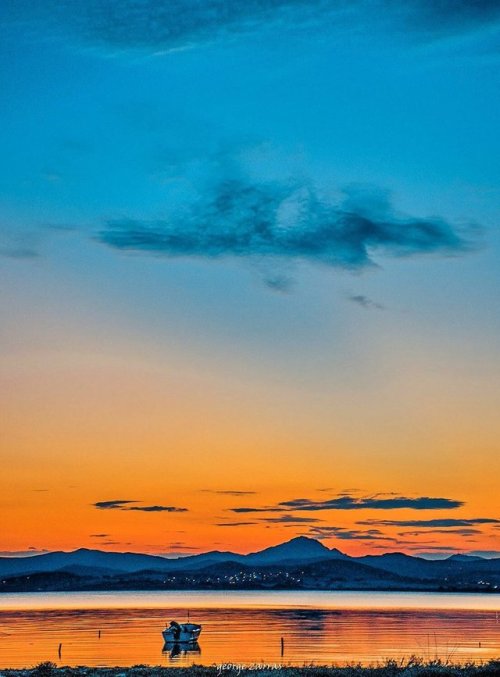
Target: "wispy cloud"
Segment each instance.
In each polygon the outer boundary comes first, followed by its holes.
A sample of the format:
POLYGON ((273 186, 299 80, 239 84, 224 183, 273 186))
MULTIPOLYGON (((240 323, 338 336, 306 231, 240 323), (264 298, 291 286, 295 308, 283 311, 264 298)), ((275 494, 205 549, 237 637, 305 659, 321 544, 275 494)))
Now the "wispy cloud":
POLYGON ((226 179, 206 188, 205 193, 183 210, 177 210, 164 220, 121 219, 109 221, 97 236, 98 241, 116 250, 172 258, 197 258, 214 260, 228 257, 271 261, 308 262, 331 267, 358 271, 376 266, 375 256, 409 257, 428 254, 445 256, 462 254, 470 249, 470 245, 454 225, 439 217, 411 217, 395 214, 386 192, 374 189, 349 188, 338 204, 320 196, 314 187, 304 181, 276 182, 256 182, 249 179, 226 179))
POLYGON ((364 295, 359 294, 355 295, 350 295, 348 298, 349 301, 360 306, 365 309, 383 310, 384 306, 381 304, 372 300, 368 297, 364 295))
POLYGON ((117 500, 100 501, 93 504, 95 508, 103 510, 122 509, 128 505, 134 503, 138 503, 139 501, 132 500, 126 499, 115 499, 117 500))
POLYGON ((369 525, 384 526, 409 527, 449 528, 458 527, 465 527, 484 524, 500 524, 500 520, 492 518, 432 518, 434 519, 414 520, 388 520, 370 519, 356 522, 356 524, 365 526, 369 525))
POLYGON ((500 558, 500 550, 474 550, 469 553, 470 555, 483 557, 488 559, 493 558, 500 558))
POLYGON ((322 510, 329 510, 333 509, 342 510, 376 509, 383 510, 389 510, 405 508, 416 510, 432 510, 461 507, 463 502, 453 499, 437 497, 420 497, 390 496, 386 497, 380 496, 356 497, 348 495, 343 495, 323 501, 316 501, 308 499, 296 499, 278 504, 290 509, 311 511, 322 510))
POLYGON ((48 553, 52 551, 46 549, 33 547, 29 547, 28 549, 24 550, 8 550, 0 551, 0 557, 26 557, 33 556, 48 553))
MULTIPOLYGON (((341 494, 326 500, 318 501, 305 498, 299 498, 281 502, 276 505, 270 506, 246 507, 236 507, 229 509, 233 512, 238 513, 283 512, 292 511, 354 510, 369 509, 384 510, 402 509, 423 510, 432 510, 453 509, 461 507, 464 503, 458 500, 440 497, 409 497, 396 494, 379 494, 368 496, 354 496, 347 494, 341 494)), ((373 524, 368 521, 360 524, 373 524)))
POLYGON ((41 240, 40 235, 32 232, 19 232, 5 227, 0 229, 0 257, 15 259, 33 259, 38 257, 41 240))
POLYGON ((396 541, 396 539, 385 535, 378 529, 358 530, 349 529, 335 526, 314 526, 309 530, 308 535, 320 540, 335 538, 341 540, 383 541, 396 541))
POLYGON ((259 518, 259 522, 273 523, 278 524, 302 524, 315 523, 323 521, 317 518, 304 517, 293 515, 285 514, 278 517, 259 518))
POLYGON ((221 495, 236 496, 253 495, 257 493, 256 491, 242 490, 221 490, 205 489, 200 490, 204 492, 221 495))
POLYGON ((307 29, 316 35, 320 30, 345 27, 349 29, 379 25, 403 25, 409 34, 429 34, 436 35, 473 30, 498 20, 500 12, 497 0, 441 0, 435 3, 428 0, 408 0, 404 4, 393 0, 230 0, 170 0, 164 3, 153 0, 72 0, 46 0, 42 3, 32 1, 10 4, 9 18, 13 20, 13 26, 27 24, 32 30, 37 21, 45 23, 45 31, 66 34, 77 40, 117 51, 137 49, 160 53, 225 39, 262 30, 272 31, 275 36, 289 29, 307 29))
POLYGON ((133 511, 147 512, 151 513, 164 512, 185 512, 189 509, 181 507, 158 505, 131 505, 134 504, 141 503, 141 501, 120 499, 118 500, 100 501, 93 504, 94 507, 101 510, 110 510, 133 511))
MULTIPOLYGON (((286 526, 290 526, 304 524, 311 524, 321 522, 321 519, 309 517, 305 517, 289 514, 282 514, 278 517, 269 517, 257 518, 253 521, 237 522, 226 522, 218 523, 217 526, 243 526, 258 525, 263 523, 270 524, 281 524, 286 526)), ((233 509, 235 512, 237 509, 233 509)))
POLYGON ((263 506, 261 507, 237 507, 229 508, 229 511, 236 513, 243 513, 243 514, 247 513, 251 514, 252 513, 259 513, 266 512, 264 513, 273 512, 285 512, 285 508, 269 506, 263 506))
POLYGON ((124 509, 132 511, 151 512, 167 512, 171 513, 176 512, 185 512, 189 509, 186 508, 173 506, 155 505, 149 505, 145 506, 135 506, 126 508, 124 509))
POLYGON ((470 536, 482 533, 481 530, 473 528, 460 528, 456 529, 425 529, 410 531, 399 532, 398 536, 402 537, 427 535, 430 534, 442 534, 451 535, 470 536))

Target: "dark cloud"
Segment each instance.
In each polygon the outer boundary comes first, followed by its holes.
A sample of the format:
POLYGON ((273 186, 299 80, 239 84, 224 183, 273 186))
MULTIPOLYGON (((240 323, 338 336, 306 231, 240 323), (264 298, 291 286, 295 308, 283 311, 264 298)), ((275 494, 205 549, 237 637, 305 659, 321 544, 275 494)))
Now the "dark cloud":
POLYGON ((365 526, 369 525, 384 526, 411 527, 448 528, 446 527, 465 527, 483 524, 500 524, 500 520, 491 518, 474 518, 470 519, 460 518, 434 518, 436 519, 416 520, 384 520, 372 519, 356 522, 356 524, 365 526))
POLYGON ((95 538, 107 538, 111 535, 110 534, 102 533, 100 534, 90 534, 90 537, 95 538))
MULTIPOLYGON (((405 508, 416 510, 430 510, 453 509, 461 507, 464 502, 452 499, 437 497, 407 497, 391 493, 393 494, 377 494, 363 497, 346 494, 341 494, 320 502, 304 498, 299 498, 281 502, 273 506, 247 507, 235 507, 230 509, 231 512, 240 513, 255 513, 334 510, 353 510, 368 509, 389 510, 405 508)), ((357 523, 366 525, 379 524, 391 524, 390 521, 369 521, 357 523)), ((416 526, 410 523, 409 526, 416 526)))
POLYGON ((284 514, 277 517, 263 518, 259 518, 259 522, 273 523, 280 524, 299 524, 316 523, 322 521, 322 520, 315 518, 295 516, 295 515, 284 514))
POLYGON ((395 541, 396 539, 386 536, 379 529, 358 530, 354 530, 341 527, 329 526, 315 526, 310 529, 308 535, 319 540, 334 538, 342 540, 385 541, 395 541))
MULTIPOLYGON (((500 18, 500 3, 496 0, 414 0, 408 4, 406 18, 413 22, 412 28, 424 27, 428 32, 436 33, 441 32, 460 32, 476 28, 485 25, 489 25, 500 18)), ((387 5, 397 5, 397 0, 393 0, 387 5)))
POLYGON ((93 504, 96 508, 104 510, 117 509, 122 509, 129 504, 138 503, 139 501, 132 500, 126 499, 118 499, 116 500, 100 501, 93 504))
POLYGON ((315 501, 308 499, 296 499, 279 503, 278 505, 288 509, 314 511, 319 510, 329 510, 333 509, 340 510, 374 509, 387 510, 406 508, 417 510, 434 510, 450 508, 457 508, 462 506, 464 502, 446 498, 393 496, 385 497, 378 495, 374 497, 356 497, 348 495, 343 495, 323 501, 315 501))
POLYGON ((122 544, 121 542, 117 541, 110 540, 106 540, 101 543, 101 545, 108 545, 106 546, 113 545, 118 545, 122 544))
POLYGON ((168 513, 177 512, 185 512, 188 510, 187 508, 171 506, 155 505, 151 505, 147 506, 138 506, 128 507, 124 509, 131 511, 154 512, 170 512, 168 513))
POLYGON ((403 27, 407 33, 418 34, 422 32, 437 35, 472 30, 497 20, 500 14, 498 0, 408 0, 403 3, 399 0, 230 0, 170 0, 166 3, 155 0, 47 0, 36 0, 3 0, 4 18, 17 30, 24 25, 32 31, 39 21, 43 22, 44 34, 48 31, 116 51, 135 49, 159 52, 188 47, 263 30, 273 31, 277 38, 288 29, 303 29, 316 34, 321 30, 362 28, 374 30, 376 24, 403 27))
POLYGON ((187 508, 159 505, 148 505, 144 506, 132 505, 130 504, 136 504, 142 501, 128 500, 111 500, 109 501, 103 501, 94 503, 93 506, 99 509, 109 510, 114 509, 124 511, 159 512, 186 512, 187 508))
POLYGON ((463 236, 449 223, 438 217, 419 218, 398 215, 393 211, 386 193, 378 190, 353 188, 346 190, 339 204, 321 198, 313 188, 303 182, 276 182, 258 183, 242 179, 227 179, 208 189, 205 195, 194 201, 185 210, 174 213, 164 220, 152 221, 125 219, 109 221, 96 239, 115 250, 174 258, 220 259, 226 257, 299 262, 306 261, 341 269, 360 270, 375 266, 374 254, 401 257, 429 254, 450 255, 463 253, 470 248, 463 236))
POLYGON ((481 530, 472 528, 461 528, 457 529, 426 529, 413 531, 409 531, 399 532, 398 535, 402 537, 411 536, 416 536, 432 534, 446 534, 451 535, 470 536, 482 533, 481 530))
POLYGON ((294 282, 292 278, 284 275, 277 274, 275 275, 271 275, 265 276, 264 281, 267 287, 273 291, 281 293, 288 293, 292 290, 294 282))
MULTIPOLYGON (((288 514, 282 514, 278 517, 272 517, 258 518, 253 521, 241 522, 220 523, 216 526, 232 526, 255 525, 264 523, 290 525, 292 526, 298 524, 311 524, 323 521, 317 518, 304 517, 288 514)), ((273 509, 237 509, 232 509, 233 513, 238 511, 247 512, 273 511, 273 509)))
POLYGON ((348 300, 360 306, 365 309, 370 309, 383 310, 384 306, 372 300, 364 295, 352 295, 348 297, 348 300))
POLYGON ((254 525, 258 522, 247 522, 243 521, 241 522, 233 522, 217 523, 216 526, 221 527, 236 527, 254 525))
POLYGON ((202 489, 201 491, 214 494, 234 496, 253 495, 257 493, 256 491, 236 490, 222 490, 202 489))
POLYGON ((263 507, 237 507, 228 509, 232 512, 245 514, 246 513, 279 512, 284 512, 285 510, 284 508, 269 506, 265 506, 263 507))

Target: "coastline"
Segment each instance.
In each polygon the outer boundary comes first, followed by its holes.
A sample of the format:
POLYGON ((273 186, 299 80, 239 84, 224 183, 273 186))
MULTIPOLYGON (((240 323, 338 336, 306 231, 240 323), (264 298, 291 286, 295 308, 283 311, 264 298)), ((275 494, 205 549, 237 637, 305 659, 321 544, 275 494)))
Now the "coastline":
POLYGON ((49 662, 39 664, 31 668, 19 669, 0 669, 0 677, 216 677, 231 676, 244 674, 248 677, 299 677, 303 675, 309 677, 498 677, 500 673, 500 658, 484 663, 450 664, 438 660, 426 662, 411 658, 406 661, 389 661, 385 663, 368 666, 357 665, 335 666, 314 666, 310 665, 294 666, 271 664, 249 666, 229 663, 209 666, 194 665, 190 667, 168 667, 148 665, 138 665, 130 667, 93 667, 81 666, 73 667, 65 666, 59 667, 49 662))

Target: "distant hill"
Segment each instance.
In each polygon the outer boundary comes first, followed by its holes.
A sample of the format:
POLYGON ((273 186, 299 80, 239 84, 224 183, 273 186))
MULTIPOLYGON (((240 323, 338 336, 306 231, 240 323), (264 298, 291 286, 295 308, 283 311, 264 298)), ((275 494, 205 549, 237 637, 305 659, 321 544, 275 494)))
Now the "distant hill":
POLYGON ((0 575, 7 575, 26 574, 40 572, 49 572, 58 570, 68 567, 82 567, 100 569, 104 569, 115 572, 125 572, 136 571, 147 568, 151 569, 168 567, 168 560, 162 557, 136 553, 116 553, 82 548, 71 552, 62 552, 62 551, 22 558, 0 558, 0 575))
POLYGON ((391 553, 352 558, 335 549, 329 549, 319 541, 305 537, 297 537, 286 542, 246 555, 236 553, 215 551, 174 559, 138 553, 116 553, 82 548, 71 552, 57 552, 22 558, 0 558, 0 591, 73 589, 78 590, 161 589, 267 589, 271 588, 324 589, 341 589, 466 590, 500 592, 500 559, 485 559, 475 556, 460 555, 441 560, 429 560, 400 553, 391 553))
POLYGON ((213 564, 228 561, 257 564, 274 563, 282 561, 299 561, 335 557, 347 557, 335 549, 331 550, 316 540, 304 537, 297 537, 287 542, 247 555, 228 552, 212 551, 205 553, 172 559, 151 555, 127 552, 123 553, 109 552, 82 548, 71 552, 56 552, 28 557, 0 558, 0 576, 54 571, 70 567, 75 571, 75 567, 91 567, 126 573, 148 569, 165 571, 185 569, 196 569, 213 564))
POLYGON ((243 557, 246 564, 269 564, 286 561, 291 562, 317 560, 335 558, 347 558, 347 556, 335 549, 331 550, 319 541, 301 535, 286 542, 243 557))

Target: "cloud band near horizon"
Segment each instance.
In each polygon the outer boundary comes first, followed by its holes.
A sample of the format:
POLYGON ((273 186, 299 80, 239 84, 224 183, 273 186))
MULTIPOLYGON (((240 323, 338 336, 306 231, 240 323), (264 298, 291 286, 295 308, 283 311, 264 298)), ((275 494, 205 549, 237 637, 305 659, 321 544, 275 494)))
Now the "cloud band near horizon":
POLYGON ((456 509, 464 505, 464 501, 440 497, 407 497, 398 495, 358 497, 346 494, 322 501, 316 501, 304 498, 293 499, 288 501, 283 501, 274 506, 252 507, 239 507, 231 508, 231 512, 242 513, 302 511, 343 510, 356 510, 367 509, 390 510, 398 509, 431 510, 456 509))

